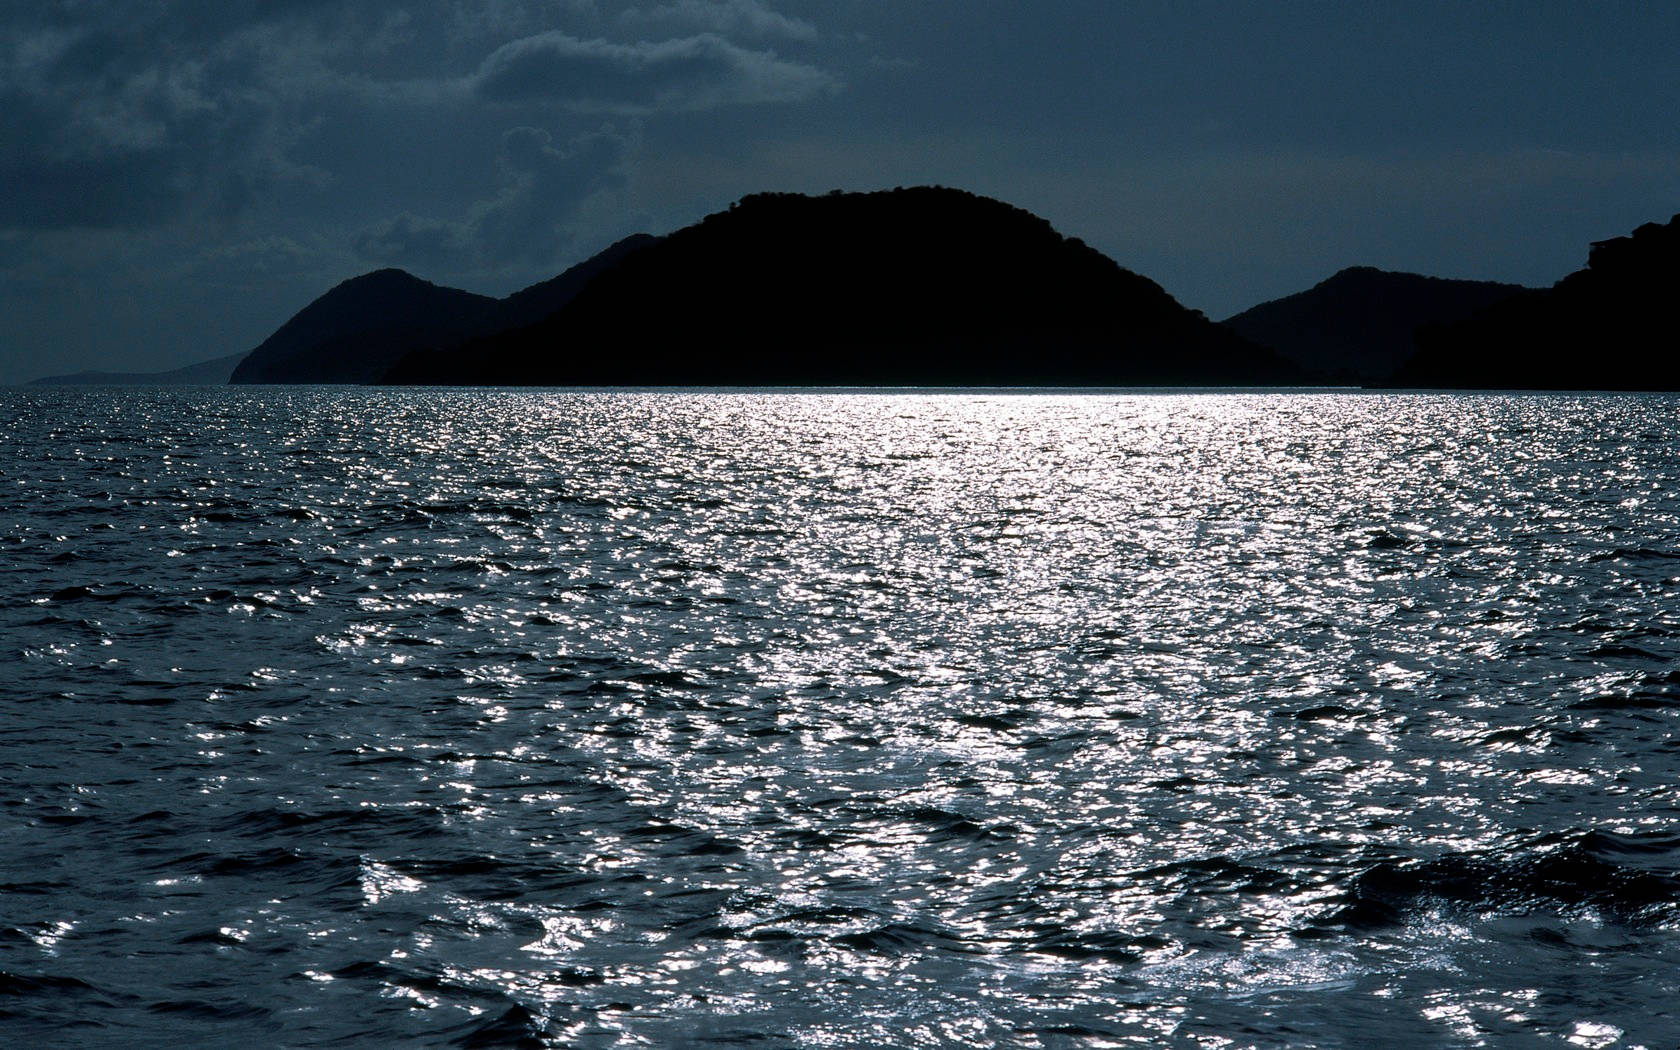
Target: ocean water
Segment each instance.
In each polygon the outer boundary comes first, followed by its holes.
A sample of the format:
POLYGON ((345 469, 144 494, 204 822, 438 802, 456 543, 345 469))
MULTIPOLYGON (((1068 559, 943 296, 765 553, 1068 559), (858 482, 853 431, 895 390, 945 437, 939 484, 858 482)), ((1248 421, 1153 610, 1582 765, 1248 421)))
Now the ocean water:
POLYGON ((14 1046, 1675 1047, 1680 1023, 1680 398, 1550 395, 458 392, 300 389, 0 390, 0 1042, 14 1046))

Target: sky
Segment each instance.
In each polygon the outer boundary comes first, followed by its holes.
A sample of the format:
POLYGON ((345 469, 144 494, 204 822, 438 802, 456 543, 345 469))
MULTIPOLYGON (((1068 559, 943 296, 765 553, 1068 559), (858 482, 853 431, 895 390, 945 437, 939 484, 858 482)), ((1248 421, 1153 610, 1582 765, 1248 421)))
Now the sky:
POLYGON ((1680 4, 1653 2, 1227 0, 625 0, 0 0, 0 384, 82 369, 159 370, 249 349, 334 283, 383 266, 495 296, 551 276, 630 232, 668 233, 753 192, 855 190, 938 183, 993 196, 1036 212, 1216 319, 1310 286, 1349 264, 1544 286, 1583 264, 1588 244, 1680 213, 1680 4))

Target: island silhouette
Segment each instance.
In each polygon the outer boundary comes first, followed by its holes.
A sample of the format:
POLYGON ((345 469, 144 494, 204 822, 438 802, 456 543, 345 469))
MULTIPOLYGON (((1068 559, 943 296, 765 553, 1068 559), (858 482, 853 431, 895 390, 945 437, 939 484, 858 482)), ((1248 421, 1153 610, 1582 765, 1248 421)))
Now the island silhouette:
POLYGON ((378 381, 396 361, 417 346, 460 341, 490 325, 498 300, 433 284, 398 269, 383 269, 343 282, 304 308, 249 354, 231 374, 232 383, 369 383, 378 381))
POLYGON ((1585 266, 1546 289, 1531 291, 1491 305, 1467 320, 1423 328, 1418 335, 1419 350, 1388 379, 1391 387, 1470 388, 1680 390, 1680 356, 1676 352, 1673 315, 1680 288, 1680 214, 1663 224, 1646 223, 1628 235, 1593 243, 1585 266))
POLYGON ((1344 269, 1311 289, 1254 306, 1222 322, 1229 328, 1257 344, 1272 349, 1303 368, 1340 382, 1365 386, 1385 382, 1417 352, 1417 336, 1422 329, 1464 321, 1501 302, 1528 291, 1521 285, 1441 278, 1358 266, 1344 269))
POLYGON ((1680 217, 1591 245, 1586 267, 1544 289, 1351 267, 1300 293, 1256 305, 1215 325, 1155 284, 1024 209, 965 191, 934 186, 861 193, 757 194, 664 237, 634 234, 553 278, 499 299, 434 284, 398 269, 382 269, 341 283, 311 303, 250 352, 157 373, 88 372, 44 378, 37 383, 351 383, 542 386, 780 385, 1263 386, 1328 384, 1419 388, 1680 389, 1668 317, 1680 273, 1680 217))
POLYGON ((34 380, 31 385, 220 385, 228 383, 237 366, 248 356, 248 351, 233 354, 164 371, 148 372, 120 372, 93 370, 44 377, 34 380))
POLYGON ((559 309, 532 324, 408 354, 383 378, 386 383, 545 385, 1271 385, 1307 382, 1309 373, 1181 305, 1158 286, 1027 211, 972 193, 938 186, 863 193, 754 195, 675 233, 642 242, 594 275, 559 309))

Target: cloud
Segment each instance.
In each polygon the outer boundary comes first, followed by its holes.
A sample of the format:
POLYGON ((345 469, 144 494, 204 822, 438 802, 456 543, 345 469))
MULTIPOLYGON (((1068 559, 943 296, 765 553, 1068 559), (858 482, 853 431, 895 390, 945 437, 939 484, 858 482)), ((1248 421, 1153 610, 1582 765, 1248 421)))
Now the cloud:
POLYGON ((357 232, 351 239, 351 246, 358 256, 379 266, 396 266, 427 275, 458 272, 469 267, 472 255, 464 227, 460 224, 423 217, 405 212, 357 232))
POLYGON ((402 266, 431 274, 537 268, 551 264, 572 239, 568 225, 590 198, 623 185, 626 160, 635 147, 635 136, 608 129, 581 135, 557 146, 547 130, 519 126, 504 133, 498 160, 504 185, 494 196, 473 204, 462 221, 444 221, 405 213, 360 231, 352 239, 352 247, 362 258, 378 264, 402 266))
POLYGON ((0 229, 102 228, 149 225, 191 213, 218 216, 239 210, 267 185, 313 174, 284 158, 299 125, 288 106, 318 78, 324 34, 309 17, 330 6, 311 2, 287 5, 158 0, 120 5, 5 5, 0 19, 0 229))
POLYGON ((321 253, 318 248, 306 245, 291 236, 275 234, 250 240, 217 246, 204 251, 198 261, 199 274, 216 274, 225 279, 229 277, 262 279, 309 272, 318 267, 321 253))
POLYGON ((818 31, 811 23, 780 14, 757 0, 675 0, 650 8, 631 8, 620 14, 620 22, 628 28, 640 31, 650 30, 671 32, 706 31, 733 38, 779 38, 804 41, 816 40, 818 31))
MULTIPOLYGON (((266 207, 295 207, 309 200, 330 211, 316 190, 333 183, 338 200, 381 193, 392 181, 412 185, 411 171, 392 172, 404 151, 449 161, 431 184, 435 193, 453 192, 469 154, 442 148, 452 130, 485 126, 479 108, 495 107, 499 124, 515 106, 521 120, 536 120, 536 110, 577 115, 699 112, 730 105, 799 101, 836 89, 838 80, 819 68, 732 40, 812 39, 810 24, 776 13, 761 0, 645 0, 638 6, 581 0, 445 0, 424 4, 399 0, 127 0, 117 5, 75 0, 33 4, 0 0, 0 231, 143 228, 192 221, 219 227, 266 207), (669 36, 639 44, 603 39, 632 29, 669 36)), ((447 206, 416 192, 402 205, 421 214, 447 206)), ((417 219, 401 238, 418 247, 425 224, 417 219)))
POLYGON ((507 43, 488 55, 471 81, 476 96, 491 102, 548 102, 574 111, 631 114, 709 109, 731 104, 800 101, 838 88, 837 80, 815 67, 779 59, 773 52, 744 49, 713 33, 653 43, 621 44, 598 39, 584 40, 553 30, 507 43))
POLYGON ((547 131, 521 126, 504 134, 501 164, 510 182, 498 196, 473 208, 469 221, 470 235, 484 257, 496 263, 549 264, 571 237, 561 226, 591 195, 619 186, 623 183, 625 158, 633 147, 633 139, 608 130, 578 136, 558 148, 547 131))

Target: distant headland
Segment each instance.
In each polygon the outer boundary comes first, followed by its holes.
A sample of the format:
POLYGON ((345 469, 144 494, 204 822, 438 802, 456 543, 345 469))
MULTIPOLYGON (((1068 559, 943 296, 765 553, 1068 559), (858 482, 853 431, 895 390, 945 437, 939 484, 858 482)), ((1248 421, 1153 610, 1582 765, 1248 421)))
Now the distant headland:
POLYGON ((918 188, 859 194, 760 194, 665 237, 645 241, 579 287, 573 297, 543 319, 453 346, 419 349, 405 356, 384 378, 391 383, 590 385, 654 384, 785 385, 1000 385, 1285 384, 1305 381, 1308 373, 1184 307, 1155 284, 1020 208, 954 189, 918 188))
POLYGON ((1306 291, 1252 307, 1218 324, 1177 302, 1164 289, 1023 209, 958 189, 919 187, 866 193, 758 194, 663 237, 638 233, 547 281, 499 299, 433 284, 398 269, 380 270, 343 282, 312 302, 252 351, 161 374, 81 373, 38 383, 326 383, 545 386, 784 385, 1255 386, 1348 385, 1431 388, 1680 389, 1680 361, 1672 353, 1671 301, 1680 281, 1680 216, 1592 246, 1586 267, 1545 290, 1350 267, 1306 291))
POLYGON ((1175 302, 1163 289, 1026 211, 960 190, 928 187, 868 193, 757 195, 665 237, 630 237, 552 280, 498 301, 436 286, 399 271, 383 270, 342 283, 292 318, 239 365, 231 381, 467 385, 1277 385, 1310 381, 1310 373, 1175 302))
POLYGON ((165 371, 153 372, 128 372, 88 371, 43 377, 34 381, 32 385, 226 385, 239 363, 247 357, 246 351, 165 371))
POLYGON ((1447 279, 1360 266, 1344 269, 1311 289, 1249 308, 1222 322, 1237 333, 1330 380, 1359 385, 1383 384, 1417 352, 1416 335, 1421 328, 1464 322, 1494 304, 1529 290, 1518 285, 1447 279))
POLYGON ((1676 353, 1676 303, 1680 301, 1680 214, 1665 224, 1647 223, 1626 236, 1593 243, 1586 266, 1549 287, 1506 299, 1457 323, 1424 327, 1417 333, 1418 351, 1387 380, 1390 386, 1469 388, 1680 390, 1680 354, 1676 353))

